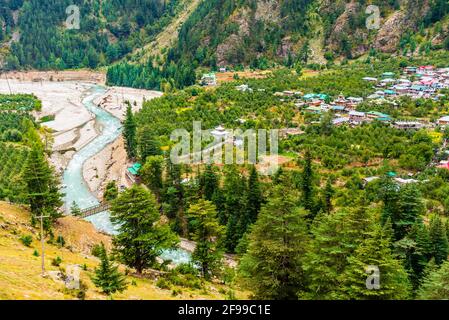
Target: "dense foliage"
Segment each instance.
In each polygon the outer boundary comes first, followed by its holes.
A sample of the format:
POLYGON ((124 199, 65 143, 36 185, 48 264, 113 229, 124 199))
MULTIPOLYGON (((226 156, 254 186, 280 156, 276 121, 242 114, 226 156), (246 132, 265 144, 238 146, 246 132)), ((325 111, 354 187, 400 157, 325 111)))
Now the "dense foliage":
POLYGON ((94 1, 79 0, 75 1, 34 0, 22 2, 14 1, 8 4, 9 8, 20 8, 18 26, 20 30, 20 37, 18 42, 14 42, 11 47, 11 54, 6 59, 8 69, 12 69, 32 67, 39 69, 60 69, 85 67, 92 68, 109 64, 123 57, 137 47, 149 41, 169 22, 170 18, 175 15, 175 11, 178 4, 177 0, 163 2, 150 0, 141 1, 131 0, 124 1, 120 0, 94 1), (77 5, 80 10, 80 29, 69 29, 64 26, 66 21, 75 11, 65 12, 70 5, 77 5))
POLYGON ((38 132, 38 126, 32 116, 26 112, 41 108, 41 102, 31 95, 0 95, 0 156, 1 160, 0 167, 0 199, 7 199, 13 202, 29 204, 32 214, 31 221, 35 222, 37 216, 43 215, 48 217, 45 221, 46 228, 50 227, 52 222, 60 215, 59 209, 62 204, 59 189, 59 184, 52 168, 48 163, 42 142, 38 132))

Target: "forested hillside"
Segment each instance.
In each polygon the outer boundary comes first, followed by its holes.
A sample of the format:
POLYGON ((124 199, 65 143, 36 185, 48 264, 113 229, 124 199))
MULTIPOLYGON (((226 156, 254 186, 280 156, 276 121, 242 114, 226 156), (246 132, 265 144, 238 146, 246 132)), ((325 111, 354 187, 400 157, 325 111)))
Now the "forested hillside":
POLYGON ((72 0, 0 0, 0 55, 4 61, 4 69, 36 68, 41 69, 58 69, 107 66, 122 61, 110 69, 108 80, 110 84, 156 89, 188 86, 196 81, 195 70, 199 67, 215 69, 221 65, 237 69, 249 66, 254 68, 265 69, 279 64, 290 65, 327 65, 346 59, 356 58, 368 53, 377 52, 406 55, 418 55, 449 47, 448 19, 449 5, 445 0, 408 1, 390 0, 339 1, 321 0, 215 0, 201 1, 179 28, 177 40, 168 51, 165 43, 163 52, 148 56, 145 52, 145 47, 178 16, 185 10, 190 1, 130 0, 72 0), (74 3, 80 7, 80 30, 68 30, 64 25, 67 18, 66 8, 74 3), (369 5, 378 5, 380 17, 378 29, 367 29, 367 21, 375 16, 376 12, 366 11, 369 5))
POLYGON ((449 6, 445 0, 417 1, 340 1, 296 0, 277 1, 269 0, 257 1, 253 0, 225 1, 202 1, 181 27, 177 43, 167 52, 146 61, 135 59, 132 54, 129 62, 124 62, 111 68, 108 79, 111 84, 148 88, 155 88, 155 84, 160 83, 163 90, 169 82, 169 87, 182 87, 192 84, 192 70, 203 67, 215 70, 219 67, 227 67, 237 70, 247 67, 266 69, 280 64, 288 66, 310 66, 314 68, 328 67, 333 64, 376 52, 407 56, 427 54, 431 51, 449 48, 448 25, 447 17, 449 6), (368 29, 367 22, 375 17, 372 11, 366 11, 370 5, 378 6, 380 19, 378 28, 368 29), (155 69, 155 60, 159 67, 155 69))
POLYGON ((107 65, 119 59, 137 47, 141 46, 163 29, 175 12, 179 0, 165 1, 109 0, 103 1, 95 0, 91 1, 83 0, 70 1, 66 0, 39 0, 17 1, 1 0, 0 6, 3 17, 3 41, 9 40, 12 36, 14 31, 18 33, 10 45, 10 54, 6 54, 6 69, 24 68, 53 69, 80 68, 85 67, 94 68, 107 65), (80 9, 80 29, 67 29, 64 24, 73 11, 65 12, 70 5, 77 5, 80 9), (14 12, 18 18, 16 22, 12 19, 14 12))
MULTIPOLYGON (((124 127, 124 134, 128 155, 142 164, 138 178, 154 193, 157 206, 166 217, 173 232, 196 242, 204 251, 194 251, 193 260, 197 265, 210 264, 201 275, 219 276, 221 252, 237 255, 238 264, 235 282, 252 292, 251 298, 263 299, 362 300, 367 299, 447 299, 447 281, 443 275, 449 264, 449 226, 448 169, 438 164, 447 158, 448 128, 436 120, 449 112, 448 89, 440 89, 438 99, 394 95, 394 108, 388 98, 373 101, 367 98, 375 89, 364 77, 381 77, 387 70, 394 74, 404 74, 407 66, 426 63, 447 67, 448 52, 440 52, 421 58, 386 58, 381 54, 373 55, 368 59, 339 66, 313 76, 300 76, 290 68, 279 68, 262 79, 240 79, 211 88, 191 87, 166 94, 160 98, 144 102, 142 110, 133 114, 129 106, 124 127), (260 176, 261 164, 174 164, 168 155, 175 142, 170 140, 170 135, 177 127, 192 131, 192 122, 202 120, 202 128, 207 129, 222 125, 227 129, 293 129, 280 139, 278 160, 283 163, 273 176, 260 176), (323 105, 345 96, 364 97, 356 110, 387 112, 396 119, 436 123, 412 130, 395 127, 399 121, 380 119, 358 123, 339 124, 340 111, 318 111, 309 105, 316 101, 302 103, 297 97, 310 92, 325 93, 323 105), (370 267, 378 268, 380 275, 380 290, 371 290, 366 282, 370 267), (207 236, 199 237, 205 223, 209 226, 207 236)), ((128 195, 117 199, 124 213, 130 201, 128 195)), ((144 201, 134 197, 134 206, 144 205, 144 201)))

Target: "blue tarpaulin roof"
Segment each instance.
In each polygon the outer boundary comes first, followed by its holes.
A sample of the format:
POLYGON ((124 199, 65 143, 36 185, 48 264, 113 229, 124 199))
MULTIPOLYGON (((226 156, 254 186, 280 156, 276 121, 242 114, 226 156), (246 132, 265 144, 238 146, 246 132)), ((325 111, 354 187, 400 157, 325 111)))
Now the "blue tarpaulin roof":
POLYGON ((135 175, 139 175, 138 174, 142 166, 140 165, 142 164, 137 163, 132 166, 133 167, 128 168, 128 170, 131 174, 135 175))

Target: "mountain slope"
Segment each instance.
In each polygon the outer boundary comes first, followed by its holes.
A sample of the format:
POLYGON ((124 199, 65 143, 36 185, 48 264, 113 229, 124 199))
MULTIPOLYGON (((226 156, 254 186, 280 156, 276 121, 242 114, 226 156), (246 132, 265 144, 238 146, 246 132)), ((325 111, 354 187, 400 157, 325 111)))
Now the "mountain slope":
POLYGON ((439 49, 444 41, 449 45, 445 18, 449 12, 449 4, 443 0, 374 1, 312 0, 266 0, 258 1, 246 0, 234 1, 203 1, 182 27, 177 47, 174 48, 173 58, 191 60, 199 64, 211 66, 217 65, 256 64, 262 58, 282 62, 293 57, 307 63, 309 58, 313 58, 313 52, 310 52, 310 39, 324 37, 321 50, 330 53, 326 56, 341 56, 352 58, 360 56, 372 49, 389 53, 401 53, 409 42, 415 42, 418 47, 429 45, 439 49), (375 5, 379 8, 380 18, 380 29, 367 29, 367 22, 374 17, 373 13, 367 10, 370 5, 375 5))
POLYGON ((81 30, 66 30, 63 23, 67 17, 65 10, 72 2, 68 0, 0 0, 0 23, 2 31, 0 38, 0 61, 4 57, 6 69, 35 68, 39 69, 94 68, 114 65, 108 72, 108 84, 155 89, 188 86, 196 82, 195 70, 200 67, 215 69, 222 66, 231 66, 238 69, 248 66, 264 70, 281 63, 287 66, 314 64, 322 65, 345 59, 352 59, 377 52, 406 56, 425 54, 432 50, 449 49, 449 3, 445 0, 366 0, 362 1, 348 0, 124 0, 78 0, 74 2, 81 8, 81 30), (368 30, 367 24, 376 14, 375 10, 366 11, 373 4, 380 13, 379 29, 368 30))
POLYGON ((198 6, 201 0, 183 0, 180 6, 179 14, 175 16, 171 23, 164 28, 156 37, 153 41, 146 45, 142 48, 138 48, 132 53, 133 59, 139 62, 146 62, 150 58, 158 55, 164 52, 175 44, 178 37, 180 28, 192 13, 198 6))
MULTIPOLYGON (((34 251, 41 253, 38 229, 31 227, 29 223, 29 212, 24 208, 16 206, 0 201, 0 300, 37 300, 48 299, 52 300, 69 299, 77 299, 76 291, 67 290, 61 278, 61 274, 66 274, 70 266, 77 265, 86 267, 80 274, 81 281, 87 286, 85 299, 109 299, 106 295, 102 294, 93 284, 90 279, 94 269, 99 263, 98 259, 90 254, 92 247, 102 241, 110 248, 110 238, 105 235, 98 233, 90 223, 71 217, 66 217, 59 219, 54 228, 53 232, 56 237, 60 235, 65 239, 65 245, 61 248, 53 242, 45 244, 47 277, 41 277, 41 257, 33 255, 34 251), (25 235, 30 235, 33 239, 29 247, 22 244, 19 238, 25 235), (52 260, 59 256, 63 261, 59 267, 52 265, 52 260)), ((157 288, 155 280, 148 278, 129 275, 127 279, 129 285, 126 291, 120 294, 114 294, 114 299, 159 299, 163 300, 178 299, 222 299, 226 296, 218 291, 225 292, 230 289, 223 285, 214 283, 207 283, 201 290, 173 285, 170 290, 157 288), (177 295, 173 296, 172 291, 177 291, 177 295)), ((247 293, 238 292, 238 296, 245 297, 247 293)), ((122 266, 122 271, 126 269, 122 266)))
POLYGON ((8 44, 9 50, 2 53, 5 57, 7 69, 27 68, 46 69, 60 69, 86 67, 94 68, 107 65, 123 57, 134 49, 147 43, 167 25, 175 14, 179 0, 30 0, 0 0, 0 25, 3 32, 3 45, 8 44), (70 22, 72 17, 76 18, 76 12, 70 9, 73 4, 79 8, 79 29, 66 28, 66 21, 70 22), (12 34, 19 32, 21 36, 11 43, 12 34), (19 17, 15 23, 13 18, 13 13, 19 17))

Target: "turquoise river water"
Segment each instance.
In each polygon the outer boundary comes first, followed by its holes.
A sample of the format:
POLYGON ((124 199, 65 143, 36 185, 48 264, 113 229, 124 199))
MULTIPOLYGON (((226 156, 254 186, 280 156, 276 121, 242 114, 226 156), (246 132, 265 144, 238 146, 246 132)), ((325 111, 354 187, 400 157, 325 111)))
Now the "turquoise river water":
MULTIPOLYGON (((82 170, 84 163, 89 159, 94 156, 119 137, 122 131, 122 125, 119 119, 103 109, 96 106, 93 102, 94 100, 105 93, 106 88, 101 86, 93 86, 90 90, 89 95, 83 99, 83 104, 87 110, 95 115, 97 124, 100 128, 101 132, 97 137, 76 153, 68 165, 63 176, 63 182, 65 186, 65 202, 66 210, 68 213, 72 204, 75 201, 81 209, 84 209, 99 204, 99 200, 91 193, 88 186, 83 177, 82 170)), ((109 212, 104 212, 87 218, 95 227, 98 230, 112 235, 117 233, 116 227, 111 223, 109 212)), ((190 262, 190 254, 183 250, 179 249, 175 250, 165 251, 160 257, 165 260, 171 260, 175 264, 190 262)))

